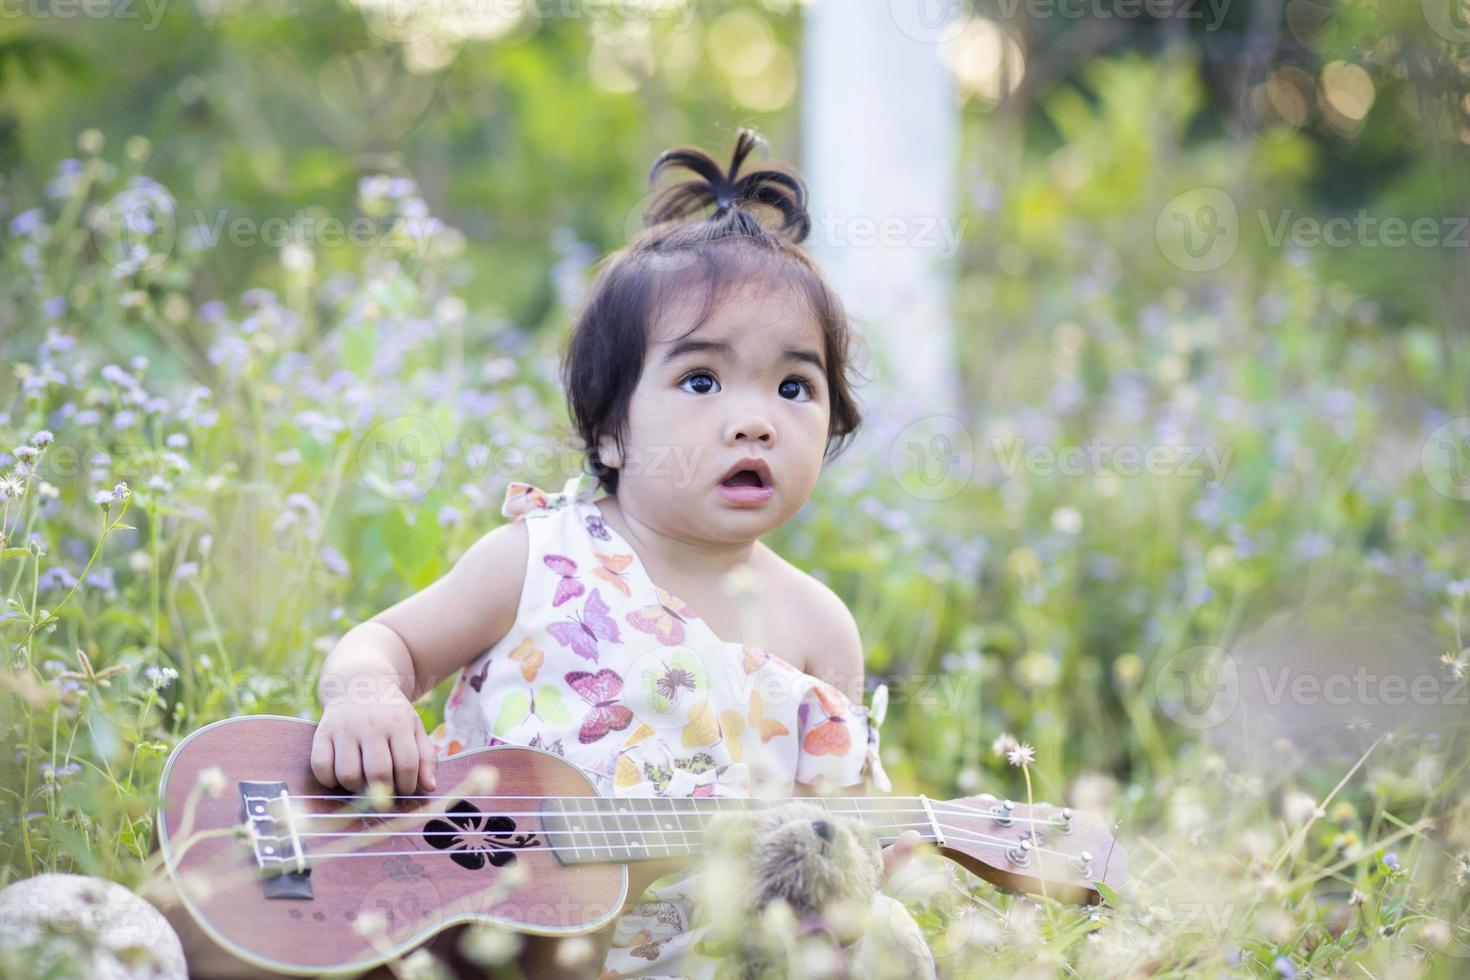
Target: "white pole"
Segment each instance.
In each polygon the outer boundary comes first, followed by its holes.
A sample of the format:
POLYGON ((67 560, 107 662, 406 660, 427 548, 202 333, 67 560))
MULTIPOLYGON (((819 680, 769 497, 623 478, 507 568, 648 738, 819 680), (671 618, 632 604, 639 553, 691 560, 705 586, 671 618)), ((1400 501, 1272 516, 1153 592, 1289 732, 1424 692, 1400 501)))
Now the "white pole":
POLYGON ((813 227, 807 246, 826 271, 872 350, 871 382, 863 392, 864 401, 876 409, 880 398, 890 410, 950 413, 959 408, 950 302, 958 245, 953 199, 959 109, 952 76, 940 60, 940 43, 951 35, 956 5, 942 0, 810 0, 806 6, 803 45, 803 171, 810 183, 813 227))

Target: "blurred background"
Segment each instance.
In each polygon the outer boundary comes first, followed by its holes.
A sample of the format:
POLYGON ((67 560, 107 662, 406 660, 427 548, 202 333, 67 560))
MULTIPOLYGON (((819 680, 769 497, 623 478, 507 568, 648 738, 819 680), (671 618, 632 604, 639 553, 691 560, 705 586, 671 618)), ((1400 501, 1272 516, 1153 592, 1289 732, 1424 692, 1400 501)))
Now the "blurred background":
MULTIPOLYGON (((866 639, 869 688, 889 684, 883 756, 900 794, 1023 794, 1022 777, 990 748, 1002 731, 1034 744, 1036 795, 1099 810, 1118 822, 1141 883, 1100 921, 1053 912, 1035 923, 1015 901, 972 879, 911 894, 943 967, 1013 972, 1460 975, 1468 956, 1465 601, 1470 592, 1470 354, 1470 10, 1458 0, 730 0, 134 0, 15 1, 0 14, 0 479, 4 753, 0 882, 54 869, 143 881, 160 765, 180 736, 219 717, 260 711, 316 717, 315 670, 343 631, 443 574, 498 516, 510 479, 553 489, 574 472, 556 359, 595 262, 636 234, 658 152, 691 143, 727 160, 738 126, 753 126, 811 185, 812 251, 849 305, 871 349, 865 424, 805 509, 769 543, 848 600, 866 639)), ((444 688, 420 705, 430 729, 440 721, 444 688)))

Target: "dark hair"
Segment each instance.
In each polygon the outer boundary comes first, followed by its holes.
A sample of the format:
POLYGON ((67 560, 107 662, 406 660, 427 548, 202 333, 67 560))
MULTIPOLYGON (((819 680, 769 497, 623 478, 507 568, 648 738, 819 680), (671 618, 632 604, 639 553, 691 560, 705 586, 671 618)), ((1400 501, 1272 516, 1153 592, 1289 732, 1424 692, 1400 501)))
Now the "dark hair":
POLYGON ((560 368, 571 417, 589 471, 610 494, 617 491, 619 470, 603 465, 596 446, 600 435, 612 434, 621 446, 632 395, 641 376, 650 330, 660 311, 697 288, 704 290, 702 310, 689 332, 697 330, 714 311, 726 287, 756 280, 791 289, 804 303, 822 328, 830 420, 825 459, 843 450, 862 420, 849 375, 858 376, 850 361, 852 337, 844 307, 818 267, 800 245, 810 230, 805 184, 799 174, 784 164, 770 162, 743 175, 738 172, 751 149, 766 142, 752 130, 740 129, 728 173, 705 151, 687 146, 662 152, 649 173, 651 186, 666 168, 685 168, 699 175, 655 193, 642 215, 643 228, 627 246, 606 256, 579 310, 560 368), (757 218, 757 210, 774 211, 780 224, 770 229, 757 218), (687 220, 712 204, 715 210, 701 220, 687 220))

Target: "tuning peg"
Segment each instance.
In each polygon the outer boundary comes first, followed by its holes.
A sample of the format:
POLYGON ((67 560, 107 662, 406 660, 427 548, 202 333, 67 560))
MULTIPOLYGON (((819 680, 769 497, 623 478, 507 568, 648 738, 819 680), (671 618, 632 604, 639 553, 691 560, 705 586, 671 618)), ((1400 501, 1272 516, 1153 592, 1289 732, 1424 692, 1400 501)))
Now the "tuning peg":
POLYGON ((1063 834, 1072 834, 1072 812, 1070 808, 1063 808, 1060 812, 1057 819, 1057 826, 1063 834))
POLYGON ((1012 826, 1015 806, 1014 802, 1010 800, 1005 800, 990 810, 995 822, 1001 826, 1012 826))
POLYGON ((1092 856, 1089 852, 1084 850, 1070 860, 1070 865, 1073 871, 1080 877, 1087 879, 1092 878, 1092 856))
POLYGON ((1022 839, 1012 848, 1006 852, 1006 858, 1016 865, 1024 867, 1029 864, 1032 852, 1032 845, 1030 840, 1022 839))

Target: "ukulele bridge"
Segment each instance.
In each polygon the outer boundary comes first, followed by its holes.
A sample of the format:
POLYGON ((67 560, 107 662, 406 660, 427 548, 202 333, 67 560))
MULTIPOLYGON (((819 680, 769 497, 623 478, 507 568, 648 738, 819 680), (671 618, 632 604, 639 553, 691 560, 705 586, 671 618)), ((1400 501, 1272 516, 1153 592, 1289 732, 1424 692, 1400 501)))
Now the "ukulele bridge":
POLYGON ((242 800, 242 816, 249 833, 254 859, 262 877, 262 886, 266 899, 310 899, 314 897, 309 875, 310 871, 304 847, 292 818, 287 787, 284 782, 240 781, 238 785, 242 800))

